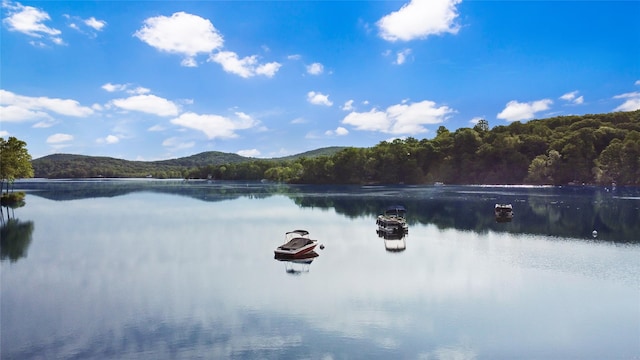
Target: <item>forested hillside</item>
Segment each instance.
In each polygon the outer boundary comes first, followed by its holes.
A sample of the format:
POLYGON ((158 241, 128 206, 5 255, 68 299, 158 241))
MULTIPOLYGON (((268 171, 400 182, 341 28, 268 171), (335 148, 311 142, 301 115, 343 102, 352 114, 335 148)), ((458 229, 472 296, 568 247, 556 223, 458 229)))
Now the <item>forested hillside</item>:
POLYGON ((599 184, 640 185, 640 111, 624 112, 578 116, 562 116, 490 128, 486 120, 471 128, 461 128, 452 132, 441 125, 433 139, 397 139, 391 142, 382 142, 370 148, 325 148, 282 159, 252 159, 229 153, 209 152, 178 159, 151 162, 129 161, 103 157, 57 154, 33 160, 35 176, 52 178, 69 177, 107 177, 206 178, 225 180, 268 180, 293 183, 370 184, 425 184, 439 182, 450 184, 599 184))
MULTIPOLYGON (((32 160, 32 165, 34 169, 34 176, 41 178, 78 178, 101 177, 146 177, 150 176, 156 178, 186 178, 191 170, 201 167, 234 164, 256 160, 235 154, 215 151, 209 151, 186 157, 159 161, 130 161, 116 158, 65 154, 54 154, 32 160)), ((302 156, 311 157, 325 155, 333 155, 346 147, 328 147, 280 159, 268 160, 258 160, 270 163, 281 160, 294 160, 302 156)), ((258 179, 263 178, 259 175, 258 179)))
POLYGON ((321 156, 276 163, 259 160, 236 164, 201 167, 188 173, 189 177, 208 177, 233 180, 266 178, 275 181, 302 183, 364 184, 371 183, 392 184, 396 183, 417 184, 440 182, 451 184, 563 184, 577 183, 598 184, 640 185, 640 111, 624 112, 578 116, 564 116, 494 127, 490 130, 487 122, 482 121, 473 128, 460 128, 453 132, 440 125, 435 138, 418 140, 414 138, 398 139, 391 142, 382 142, 372 148, 347 148, 331 156, 321 156))

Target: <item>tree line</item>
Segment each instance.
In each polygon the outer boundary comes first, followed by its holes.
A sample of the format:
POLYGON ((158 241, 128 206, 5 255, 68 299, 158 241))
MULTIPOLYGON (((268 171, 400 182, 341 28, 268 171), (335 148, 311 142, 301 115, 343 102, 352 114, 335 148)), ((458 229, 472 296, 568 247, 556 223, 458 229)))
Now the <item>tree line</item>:
POLYGON ((330 156, 303 157, 289 161, 275 162, 267 160, 257 160, 232 164, 201 166, 188 171, 185 177, 230 180, 267 180, 291 183, 324 184, 425 184, 441 182, 448 184, 599 184, 640 185, 640 110, 630 112, 623 112, 578 116, 562 116, 490 128, 485 120, 472 128, 460 128, 453 132, 440 125, 434 138, 418 140, 413 137, 382 142, 370 148, 346 148, 330 156))
POLYGON ((31 157, 27 150, 25 142, 14 137, 9 137, 8 140, 0 137, 0 192, 9 193, 10 187, 16 179, 33 177, 34 171, 31 162, 31 157), (4 189, 6 183, 6 192, 4 189))
POLYGON ((483 120, 473 127, 466 127, 451 131, 443 126, 439 127, 434 138, 418 140, 412 137, 381 142, 371 148, 333 148, 329 151, 305 153, 295 157, 280 159, 253 159, 221 153, 203 153, 187 158, 153 162, 129 161, 111 158, 57 154, 34 160, 35 176, 48 178, 113 177, 194 178, 221 180, 267 180, 276 182, 314 184, 428 184, 440 182, 448 184, 599 184, 640 185, 640 111, 622 112, 576 116, 562 116, 490 127, 487 121, 483 120))

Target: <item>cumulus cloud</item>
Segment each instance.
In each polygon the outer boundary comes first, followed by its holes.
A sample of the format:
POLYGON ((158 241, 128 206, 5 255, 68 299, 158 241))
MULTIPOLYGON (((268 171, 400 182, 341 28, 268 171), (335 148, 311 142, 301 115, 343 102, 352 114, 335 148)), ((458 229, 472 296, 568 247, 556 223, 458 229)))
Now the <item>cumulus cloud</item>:
POLYGON ((345 102, 341 109, 345 111, 351 111, 355 108, 353 106, 354 100, 349 100, 345 102))
POLYGON ((427 130, 424 125, 441 123, 447 119, 448 115, 455 111, 447 106, 437 106, 435 102, 425 100, 417 103, 404 103, 393 105, 382 111, 377 109, 373 109, 368 112, 350 112, 342 121, 343 124, 354 126, 357 130, 374 131, 392 134, 414 134, 426 132, 427 130))
POLYGON ((256 157, 260 155, 262 153, 256 149, 247 149, 245 150, 241 150, 236 153, 239 155, 245 157, 256 157))
POLYGON ((244 57, 241 60, 236 53, 229 51, 221 51, 210 56, 208 60, 220 64, 226 72, 238 75, 244 78, 248 78, 257 75, 263 75, 272 78, 282 65, 280 63, 274 62, 263 64, 259 64, 256 55, 244 57))
POLYGON ((67 25, 71 28, 83 34, 87 35, 91 37, 96 37, 98 32, 102 31, 107 24, 107 22, 103 20, 99 20, 94 17, 92 17, 85 19, 78 17, 65 14, 64 17, 68 19, 71 22, 67 25))
POLYGON ((630 92, 632 93, 627 93, 619 95, 614 96, 614 99, 626 99, 624 103, 615 108, 613 111, 632 111, 640 109, 640 92, 630 92))
POLYGON ((42 111, 32 110, 18 106, 11 105, 9 106, 0 106, 0 122, 18 122, 34 120, 39 120, 43 119, 52 120, 51 116, 47 113, 42 111))
POLYGON ((309 74, 314 75, 318 75, 322 74, 324 70, 324 66, 320 63, 316 63, 318 62, 311 64, 306 67, 308 75, 309 74))
POLYGON ((234 119, 218 115, 210 114, 199 114, 188 112, 182 114, 178 117, 171 120, 173 124, 203 132, 208 139, 221 138, 234 138, 238 136, 236 130, 245 130, 256 126, 260 123, 248 115, 241 112, 236 112, 234 119))
POLYGON ((477 125, 479 121, 484 119, 484 117, 474 117, 468 122, 473 125, 477 125))
POLYGON ((408 55, 410 55, 412 51, 411 49, 405 49, 403 50, 398 52, 397 51, 395 64, 400 65, 404 64, 408 55))
POLYGON ((570 102, 574 104, 581 104, 585 101, 583 96, 577 96, 579 92, 577 91, 572 91, 561 96, 560 99, 570 102))
POLYGON ((162 16, 152 17, 145 20, 142 28, 135 32, 134 36, 160 51, 182 55, 184 56, 183 65, 189 66, 193 66, 197 65, 194 58, 201 53, 208 54, 214 50, 222 47, 224 41, 222 36, 209 20, 196 15, 189 14, 184 12, 176 12, 171 17, 162 16))
POLYGON ((516 121, 533 119, 536 113, 549 109, 553 101, 549 99, 543 99, 531 102, 523 103, 513 100, 507 103, 506 107, 497 115, 497 119, 503 119, 507 121, 516 121))
POLYGON ((145 20, 142 28, 137 31, 134 35, 144 42, 160 51, 182 55, 181 65, 187 67, 198 67, 196 56, 200 54, 209 54, 207 61, 219 63, 225 71, 246 78, 258 75, 273 77, 282 65, 276 62, 259 63, 256 55, 240 58, 234 51, 222 51, 224 40, 222 35, 209 20, 196 15, 181 12, 177 12, 169 17, 163 16, 152 17, 145 20), (214 50, 219 50, 215 55, 214 50))
POLYGON ((399 40, 406 41, 425 38, 430 35, 437 35, 445 33, 457 34, 459 26, 454 22, 458 15, 456 7, 462 0, 412 0, 400 9, 385 16, 377 22, 381 37, 386 40, 394 42, 399 40))
POLYGON ((325 135, 330 136, 344 136, 348 134, 349 132, 346 128, 342 127, 338 127, 334 130, 329 130, 325 132, 325 135))
POLYGON ((137 111, 160 116, 174 116, 178 114, 179 110, 177 105, 171 101, 154 95, 136 95, 131 97, 112 100, 111 103, 115 106, 122 109, 132 111, 137 111))
POLYGON ((84 20, 84 24, 92 28, 97 31, 101 31, 106 25, 106 21, 101 20, 97 20, 94 16, 84 20))
POLYGON ((127 87, 127 85, 123 84, 117 84, 105 83, 101 88, 108 92, 124 91, 127 87))
POLYGON ((131 89, 131 84, 117 84, 107 83, 100 87, 107 92, 120 92, 124 91, 129 94, 133 94, 138 95, 151 93, 150 89, 139 86, 131 89))
POLYGON ((74 138, 72 135, 68 134, 61 133, 57 133, 48 137, 46 140, 47 143, 52 144, 56 144, 68 142, 73 140, 74 138))
POLYGON ((40 9, 30 6, 24 6, 17 2, 3 1, 1 7, 5 9, 6 17, 2 20, 7 26, 9 30, 19 32, 35 38, 47 38, 55 44, 63 44, 64 42, 59 36, 62 31, 48 26, 44 22, 51 20, 48 13, 40 9))
POLYGON ((100 144, 114 144, 119 142, 119 137, 115 135, 109 135, 104 138, 100 138, 95 141, 100 144))
POLYGON ((18 95, 7 90, 0 89, 0 104, 2 108, 2 114, 1 121, 14 122, 25 121, 37 119, 51 119, 50 112, 56 113, 61 115, 77 117, 86 117, 93 114, 94 110, 89 107, 81 106, 76 100, 41 97, 33 97, 18 95))
POLYGON ((307 95, 307 101, 315 105, 319 105, 332 106, 333 104, 329 99, 329 95, 325 95, 321 93, 313 91, 309 91, 307 95))

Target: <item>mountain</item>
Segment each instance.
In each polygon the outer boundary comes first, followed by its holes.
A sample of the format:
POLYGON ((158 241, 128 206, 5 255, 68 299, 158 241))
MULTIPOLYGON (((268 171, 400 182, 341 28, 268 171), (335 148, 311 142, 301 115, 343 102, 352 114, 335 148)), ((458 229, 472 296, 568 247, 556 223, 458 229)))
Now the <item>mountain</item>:
POLYGON ((34 169, 34 176, 38 178, 72 178, 95 177, 146 177, 150 175, 154 177, 165 178, 179 178, 183 176, 183 172, 193 168, 212 165, 236 164, 258 160, 269 161, 289 161, 304 157, 330 156, 347 147, 326 147, 295 155, 280 158, 264 159, 245 157, 232 153, 227 153, 215 151, 204 152, 186 157, 156 161, 133 161, 109 157, 68 154, 53 154, 32 160, 32 165, 34 169))

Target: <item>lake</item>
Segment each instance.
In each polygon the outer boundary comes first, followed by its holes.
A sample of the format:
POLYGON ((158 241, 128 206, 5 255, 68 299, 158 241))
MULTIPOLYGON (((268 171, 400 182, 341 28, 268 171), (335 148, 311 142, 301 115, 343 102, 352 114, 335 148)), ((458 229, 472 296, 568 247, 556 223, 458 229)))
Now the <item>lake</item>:
POLYGON ((2 208, 1 317, 1 359, 160 359, 164 358, 283 359, 623 359, 640 358, 640 188, 461 186, 314 186, 229 182, 135 180, 33 181, 16 182, 16 189, 27 193, 24 207, 2 208), (283 242, 285 231, 305 229, 325 247, 306 263, 275 260, 274 249, 283 242), (376 234, 376 218, 388 205, 405 205, 410 232, 402 239, 390 240, 376 234), (511 222, 496 222, 493 208, 496 203, 512 203, 515 214, 511 222), (404 251, 388 251, 401 241, 404 251))

